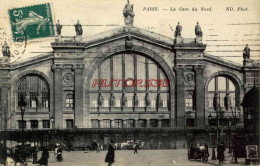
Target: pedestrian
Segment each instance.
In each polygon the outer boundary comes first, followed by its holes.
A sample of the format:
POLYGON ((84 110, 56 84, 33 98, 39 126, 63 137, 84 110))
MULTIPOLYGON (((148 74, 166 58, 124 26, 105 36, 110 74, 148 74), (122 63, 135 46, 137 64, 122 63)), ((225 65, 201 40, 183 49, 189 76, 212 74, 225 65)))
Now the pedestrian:
POLYGON ((100 151, 100 145, 101 144, 97 143, 97 153, 101 152, 100 151))
POLYGON ((62 155, 62 147, 59 146, 57 150, 57 161, 62 161, 63 160, 62 155))
POLYGON ((57 143, 54 150, 54 157, 57 158, 57 153, 59 146, 59 144, 57 143))
POLYGON ((38 162, 38 164, 47 166, 48 164, 49 153, 47 147, 43 147, 42 157, 41 158, 38 162))
POLYGON ((113 143, 113 142, 112 140, 108 147, 108 151, 106 156, 105 161, 106 162, 108 163, 108 166, 111 166, 114 162, 115 153, 115 149, 113 143))
POLYGON ((7 155, 7 150, 4 146, 4 145, 0 143, 0 164, 3 164, 5 166, 6 165, 7 155))
POLYGON ((19 146, 15 146, 15 151, 13 156, 14 164, 15 166, 19 163, 19 166, 21 162, 22 164, 22 160, 21 149, 19 146))
POLYGON ((224 155, 225 149, 224 142, 220 142, 222 143, 217 147, 217 159, 219 160, 219 164, 223 164, 224 159, 224 155))
POLYGON ((134 155, 135 153, 138 154, 138 150, 139 146, 138 144, 135 144, 134 149, 134 155))

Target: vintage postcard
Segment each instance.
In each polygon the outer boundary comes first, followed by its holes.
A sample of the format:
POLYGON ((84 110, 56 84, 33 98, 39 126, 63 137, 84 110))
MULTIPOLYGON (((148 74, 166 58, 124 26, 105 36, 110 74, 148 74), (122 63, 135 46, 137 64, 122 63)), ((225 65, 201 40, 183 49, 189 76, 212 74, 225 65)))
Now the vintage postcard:
POLYGON ((139 166, 212 165, 259 165, 260 122, 260 114, 259 91, 260 83, 260 0, 254 0, 94 0, 40 0, 36 1, 26 0, 14 0, 10 1, 0 0, 0 161, 0 165, 12 166, 16 165, 85 166, 139 166))

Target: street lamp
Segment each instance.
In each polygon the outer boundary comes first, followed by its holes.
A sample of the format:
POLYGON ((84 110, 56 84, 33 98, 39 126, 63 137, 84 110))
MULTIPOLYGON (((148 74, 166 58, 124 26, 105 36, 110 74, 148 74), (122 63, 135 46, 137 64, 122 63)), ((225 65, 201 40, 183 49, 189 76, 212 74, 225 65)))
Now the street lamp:
POLYGON ((222 109, 219 111, 220 116, 220 120, 219 125, 220 123, 219 127, 220 125, 221 134, 220 132, 221 137, 221 141, 219 142, 218 140, 218 144, 219 143, 223 141, 223 137, 224 133, 223 132, 224 128, 223 124, 224 112, 222 109))
POLYGON ((50 120, 52 124, 52 133, 51 131, 52 135, 52 147, 54 147, 54 139, 53 135, 54 123, 54 116, 52 115, 50 119, 50 120))
MULTIPOLYGON (((208 117, 208 121, 210 126, 210 128, 212 132, 213 134, 214 132, 213 126, 216 124, 213 124, 213 122, 211 112, 208 117)), ((211 140, 211 132, 210 135, 210 140, 212 143, 212 156, 211 160, 216 160, 215 149, 215 148, 212 141, 211 140)))
POLYGON ((20 98, 20 102, 19 100, 18 105, 21 111, 22 123, 22 147, 24 147, 24 120, 25 106, 28 104, 24 101, 24 97, 22 95, 20 98))

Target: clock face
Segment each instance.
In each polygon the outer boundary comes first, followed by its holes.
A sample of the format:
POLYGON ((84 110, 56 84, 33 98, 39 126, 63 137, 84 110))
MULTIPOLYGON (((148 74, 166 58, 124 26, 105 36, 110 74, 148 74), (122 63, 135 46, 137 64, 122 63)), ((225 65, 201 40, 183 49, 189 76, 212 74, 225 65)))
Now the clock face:
POLYGON ((133 79, 129 78, 125 80, 125 84, 127 87, 131 87, 133 84, 133 79))

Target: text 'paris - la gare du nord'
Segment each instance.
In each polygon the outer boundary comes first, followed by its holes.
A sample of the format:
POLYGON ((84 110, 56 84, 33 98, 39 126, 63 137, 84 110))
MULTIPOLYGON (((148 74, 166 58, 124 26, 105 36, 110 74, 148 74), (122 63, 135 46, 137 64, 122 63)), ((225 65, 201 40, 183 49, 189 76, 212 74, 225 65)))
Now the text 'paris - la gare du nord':
MULTIPOLYGON (((165 11, 174 11, 172 12, 177 11, 204 11, 208 12, 213 11, 213 8, 211 7, 194 7, 190 8, 184 7, 171 7, 167 9, 167 8, 158 9, 160 8, 158 7, 143 7, 143 11, 152 11, 154 12, 162 10, 165 11)), ((223 10, 228 11, 248 11, 248 7, 234 7, 228 6, 223 10)))

